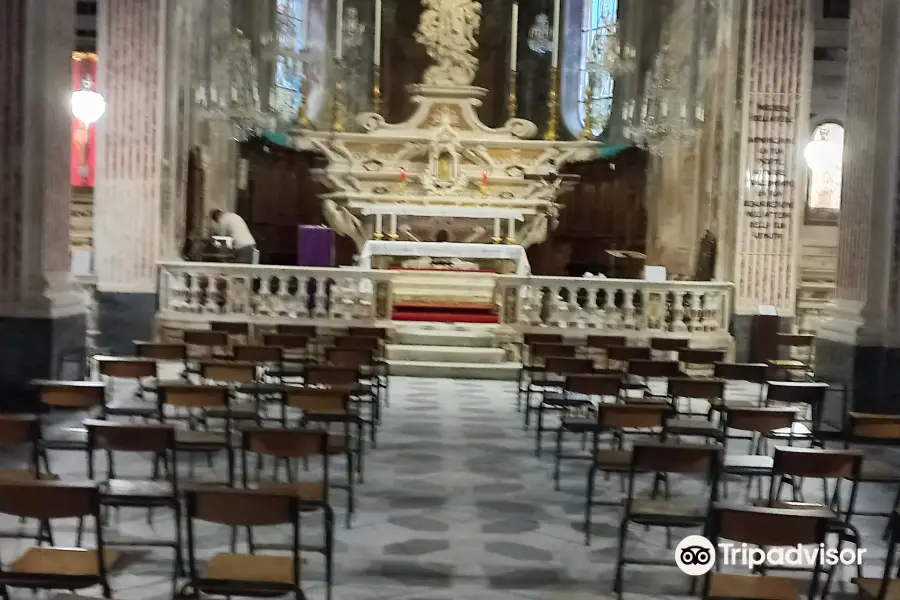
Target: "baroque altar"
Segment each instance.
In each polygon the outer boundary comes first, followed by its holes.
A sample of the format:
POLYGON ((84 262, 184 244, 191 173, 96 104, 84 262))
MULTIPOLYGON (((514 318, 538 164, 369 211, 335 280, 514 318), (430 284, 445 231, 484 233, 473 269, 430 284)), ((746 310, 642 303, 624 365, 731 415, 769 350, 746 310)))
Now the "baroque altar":
POLYGON ((412 116, 402 123, 388 123, 377 111, 357 114, 355 131, 346 131, 338 98, 331 132, 297 128, 289 132, 290 144, 299 149, 318 150, 329 163, 315 174, 329 191, 322 196, 325 219, 338 234, 351 237, 360 253, 368 240, 511 244, 527 247, 544 241, 550 229, 554 227, 561 208, 557 199, 566 181, 558 172, 565 162, 588 159, 596 155, 598 144, 587 141, 567 142, 535 139, 538 129, 534 122, 512 117, 500 128, 487 127, 477 116, 486 90, 472 85, 478 63, 473 53, 477 46, 475 36, 480 25, 481 4, 473 0, 422 0, 424 8, 416 36, 435 63, 425 71, 422 84, 409 86, 410 100, 415 107, 412 116))

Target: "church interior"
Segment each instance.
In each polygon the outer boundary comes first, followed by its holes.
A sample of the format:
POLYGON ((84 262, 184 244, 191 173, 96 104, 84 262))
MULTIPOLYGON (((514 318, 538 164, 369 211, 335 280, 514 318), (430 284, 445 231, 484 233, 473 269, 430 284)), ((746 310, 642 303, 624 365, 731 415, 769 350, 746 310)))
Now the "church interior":
POLYGON ((0 598, 299 598, 314 600, 862 599, 900 600, 900 385, 891 366, 900 364, 900 2, 888 0, 2 0, 0 124, 0 598))

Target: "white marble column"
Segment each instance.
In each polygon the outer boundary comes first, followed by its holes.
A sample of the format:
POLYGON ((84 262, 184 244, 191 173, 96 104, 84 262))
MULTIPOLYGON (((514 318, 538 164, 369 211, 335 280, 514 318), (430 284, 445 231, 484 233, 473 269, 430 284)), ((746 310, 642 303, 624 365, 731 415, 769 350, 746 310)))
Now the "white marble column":
POLYGON ((817 342, 817 371, 829 378, 845 383, 851 390, 856 410, 900 413, 900 381, 890 376, 900 365, 900 228, 900 82, 900 39, 896 35, 900 22, 900 4, 892 0, 866 0, 851 4, 850 34, 848 64, 848 94, 845 136, 842 202, 840 215, 838 270, 835 306, 827 315, 817 342))
POLYGON ((162 257, 163 195, 168 168, 165 159, 168 18, 171 0, 100 0, 98 19, 98 85, 105 93, 108 105, 107 113, 97 126, 97 170, 94 211, 94 240, 99 324, 101 332, 100 346, 126 352, 131 340, 150 337, 155 306, 156 262, 162 257))
POLYGON ((61 376, 59 367, 66 355, 84 350, 84 300, 70 273, 69 226, 71 191, 69 172, 72 128, 71 103, 71 52, 74 45, 74 0, 61 0, 48 12, 44 3, 31 0, 5 0, 0 3, 0 33, 5 49, 0 55, 0 78, 5 89, 0 96, 0 402, 7 402, 6 393, 17 394, 16 386, 30 377, 61 376))
POLYGON ((738 314, 754 315, 760 305, 774 305, 781 316, 793 316, 795 311, 799 256, 799 236, 804 216, 806 177, 803 150, 808 134, 813 34, 810 0, 752 0, 749 4, 745 48, 744 87, 741 141, 741 162, 734 242, 735 309, 738 314))

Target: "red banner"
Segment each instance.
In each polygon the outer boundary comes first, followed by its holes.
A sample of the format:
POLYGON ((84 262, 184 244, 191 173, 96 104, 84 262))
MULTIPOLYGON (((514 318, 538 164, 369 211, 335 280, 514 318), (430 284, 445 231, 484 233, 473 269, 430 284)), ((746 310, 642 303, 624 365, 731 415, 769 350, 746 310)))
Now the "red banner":
MULTIPOLYGON (((80 120, 73 118, 72 148, 71 157, 71 185, 77 187, 94 187, 95 181, 96 135, 94 124, 87 128, 80 120)), ((72 62, 73 68, 73 92, 81 89, 83 80, 89 78, 96 83, 97 67, 97 59, 96 55, 85 53, 74 53, 72 62)))

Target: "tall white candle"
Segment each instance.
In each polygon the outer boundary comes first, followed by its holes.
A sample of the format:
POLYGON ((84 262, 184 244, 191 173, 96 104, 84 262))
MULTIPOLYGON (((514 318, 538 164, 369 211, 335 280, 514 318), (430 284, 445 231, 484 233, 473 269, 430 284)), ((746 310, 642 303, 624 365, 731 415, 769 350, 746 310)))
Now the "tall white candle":
POLYGON ((380 212, 376 214, 375 225, 375 233, 379 234, 383 232, 383 227, 382 220, 383 216, 380 212))
POLYGON ((500 218, 495 218, 494 221, 494 237, 497 238, 501 237, 501 222, 500 218))
POLYGON ((558 68, 559 61, 560 31, 560 0, 554 0, 553 27, 552 52, 552 68, 558 68))
POLYGON ((513 239, 515 232, 515 221, 513 218, 509 218, 511 219, 508 219, 508 232, 507 237, 511 239, 513 239))
POLYGON ((373 62, 376 67, 380 67, 381 57, 382 16, 382 0, 376 0, 375 7, 375 20, 374 43, 374 47, 373 62))
POLYGON ((517 72, 517 59, 518 37, 519 6, 518 2, 514 2, 512 8, 511 38, 510 59, 510 63, 512 72, 517 72))
POLYGON ((342 60, 343 48, 343 20, 344 16, 343 5, 343 0, 338 0, 336 8, 336 25, 335 48, 335 56, 338 61, 342 60))
POLYGON ((397 215, 393 213, 390 217, 390 233, 393 235, 397 233, 397 215))

